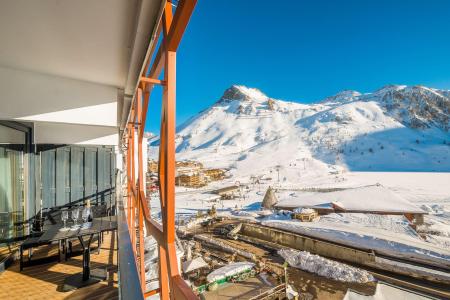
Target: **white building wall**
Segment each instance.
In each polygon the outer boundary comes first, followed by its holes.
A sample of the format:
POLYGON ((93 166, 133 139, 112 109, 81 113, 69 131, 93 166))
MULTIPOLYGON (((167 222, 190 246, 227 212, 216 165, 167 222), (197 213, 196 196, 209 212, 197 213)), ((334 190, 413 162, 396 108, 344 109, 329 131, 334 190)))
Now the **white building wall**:
POLYGON ((117 88, 110 86, 54 76, 0 67, 0 104, 2 108, 0 112, 0 119, 33 122, 35 126, 35 143, 76 144, 105 145, 118 145, 118 102, 117 98, 118 92, 117 88))
POLYGON ((44 122, 35 122, 34 139, 35 143, 40 144, 68 144, 91 145, 118 145, 118 129, 115 127, 72 124, 44 122))
POLYGON ((17 130, 12 129, 8 127, 2 126, 0 124, 0 144, 5 143, 17 144, 21 144, 24 143, 25 137, 25 133, 17 130))

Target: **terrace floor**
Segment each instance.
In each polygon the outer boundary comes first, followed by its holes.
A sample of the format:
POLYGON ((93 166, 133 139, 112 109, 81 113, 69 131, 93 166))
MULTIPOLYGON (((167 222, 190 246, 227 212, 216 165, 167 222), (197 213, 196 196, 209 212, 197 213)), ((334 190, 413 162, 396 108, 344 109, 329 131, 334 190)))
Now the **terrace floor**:
MULTIPOLYGON (((112 233, 106 233, 98 255, 96 249, 91 249, 91 270, 100 267, 106 267, 109 274, 108 280, 94 284, 90 286, 68 292, 62 292, 62 288, 64 284, 64 279, 70 275, 82 272, 82 257, 81 253, 70 258, 66 261, 58 262, 57 261, 26 267, 20 273, 18 261, 16 262, 0 275, 0 299, 7 299, 11 300, 18 299, 111 299, 118 299, 117 252, 117 236, 112 233)), ((44 246, 33 250, 33 259, 37 259, 40 257, 46 257, 58 254, 57 246, 49 247, 44 246)), ((79 245, 74 245, 74 251, 80 250, 79 245)), ((24 261, 26 261, 27 253, 25 250, 24 261)), ((92 244, 96 247, 98 243, 94 242, 92 244)))

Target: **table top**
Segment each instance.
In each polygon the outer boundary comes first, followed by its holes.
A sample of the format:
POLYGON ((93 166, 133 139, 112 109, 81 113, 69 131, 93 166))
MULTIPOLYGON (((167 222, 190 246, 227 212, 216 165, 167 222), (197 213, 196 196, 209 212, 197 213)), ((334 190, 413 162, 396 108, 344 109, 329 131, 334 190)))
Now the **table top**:
MULTIPOLYGON (((92 222, 92 227, 85 229, 80 228, 75 230, 59 231, 63 226, 63 224, 58 223, 50 226, 43 234, 39 239, 39 242, 44 242, 56 241, 70 238, 74 238, 82 236, 94 234, 105 231, 109 231, 117 229, 117 216, 108 216, 106 217, 94 218, 92 222)), ((69 223, 66 227, 70 227, 74 223, 69 223)))

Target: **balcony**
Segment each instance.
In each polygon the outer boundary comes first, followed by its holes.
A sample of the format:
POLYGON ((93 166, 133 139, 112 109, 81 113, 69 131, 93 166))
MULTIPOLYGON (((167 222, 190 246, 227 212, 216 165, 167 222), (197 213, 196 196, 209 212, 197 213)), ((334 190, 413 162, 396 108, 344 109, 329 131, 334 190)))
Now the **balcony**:
MULTIPOLYGON (((3 217, 0 244, 4 249, 6 270, 0 274, 0 298, 99 299, 140 299, 158 293, 162 299, 195 299, 195 296, 177 272, 177 262, 174 255, 174 160, 176 51, 195 6, 196 0, 175 1, 155 0, 43 1, 36 2, 16 1, 2 3, 0 11, 0 38, 4 46, 0 52, 0 102, 3 108, 0 113, 0 171, 8 174, 0 180, 0 211, 3 217), (33 246, 32 262, 44 257, 43 263, 28 266, 21 270, 17 261, 19 247, 30 237, 41 232, 34 227, 42 218, 44 212, 88 204, 106 205, 118 218, 117 240, 114 231, 107 233, 98 255, 95 248, 91 249, 91 268, 106 267, 109 274, 109 279, 64 293, 64 281, 72 275, 81 272, 85 257, 79 253, 59 261, 53 259, 68 251, 59 244, 33 246), (143 133, 150 94, 155 84, 163 87, 163 139, 160 162, 160 181, 165 186, 161 189, 163 213, 162 226, 152 219, 145 201, 144 170, 146 154, 143 150, 143 133), (152 235, 158 243, 159 255, 159 287, 147 289, 145 276, 143 238, 152 235)), ((84 245, 82 240, 73 243, 74 254, 84 245)), ((25 261, 29 250, 24 249, 25 261)))

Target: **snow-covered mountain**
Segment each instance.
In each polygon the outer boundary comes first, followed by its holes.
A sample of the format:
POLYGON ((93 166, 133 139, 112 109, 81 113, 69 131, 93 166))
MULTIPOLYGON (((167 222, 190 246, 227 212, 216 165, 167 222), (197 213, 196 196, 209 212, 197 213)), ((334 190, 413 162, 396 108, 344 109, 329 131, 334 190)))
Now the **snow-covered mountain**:
POLYGON ((283 169, 283 176, 291 180, 305 173, 311 174, 343 170, 362 171, 450 171, 450 91, 440 90, 419 86, 408 86, 390 85, 371 93, 362 94, 356 91, 344 91, 316 103, 308 105, 274 99, 266 95, 257 89, 234 85, 227 89, 219 100, 211 107, 203 111, 180 126, 177 131, 177 159, 192 159, 201 160, 205 165, 230 168, 231 172, 240 175, 263 175, 268 170, 283 169))

